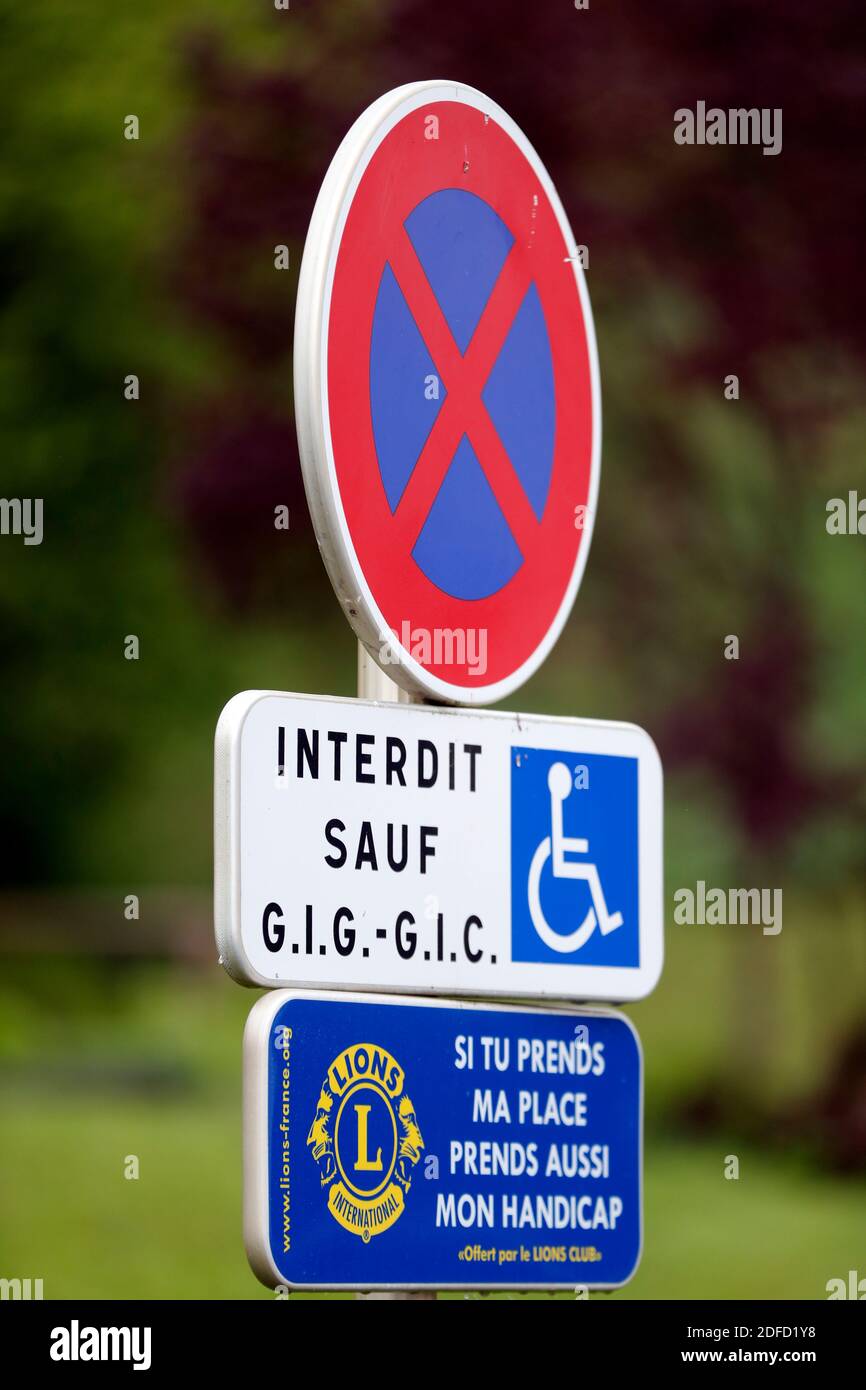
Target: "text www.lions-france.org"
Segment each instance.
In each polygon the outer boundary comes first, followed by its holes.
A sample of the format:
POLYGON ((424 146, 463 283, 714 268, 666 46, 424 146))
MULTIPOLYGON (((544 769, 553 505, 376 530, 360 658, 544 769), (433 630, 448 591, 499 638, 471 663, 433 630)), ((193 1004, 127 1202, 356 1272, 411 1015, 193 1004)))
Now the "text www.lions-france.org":
POLYGON ((278 1184, 282 1197, 283 1252, 288 1253, 291 1249, 290 1151, 289 1127, 290 1113, 290 1069, 291 1059, 290 1042, 293 1031, 287 1027, 281 1027, 278 1031, 275 1041, 282 1053, 280 1118, 278 1129, 280 1137, 280 1159, 278 1177, 278 1184))

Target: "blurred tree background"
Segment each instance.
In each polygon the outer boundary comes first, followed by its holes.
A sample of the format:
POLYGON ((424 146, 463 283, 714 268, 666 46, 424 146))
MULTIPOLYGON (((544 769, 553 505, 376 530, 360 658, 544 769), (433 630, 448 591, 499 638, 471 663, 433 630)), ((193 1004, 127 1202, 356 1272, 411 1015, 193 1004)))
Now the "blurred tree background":
POLYGON ((0 115, 10 139, 0 183, 0 424, 5 496, 44 497, 45 543, 0 537, 2 983, 0 987, 0 1174, 0 1274, 44 1273, 47 1294, 113 1294, 119 1269, 127 1296, 255 1296, 238 1238, 238 1060, 241 1020, 253 998, 220 976, 208 941, 213 723, 229 695, 252 686, 353 694, 355 652, 315 549, 301 486, 290 394, 294 296, 307 223, 328 161, 353 118, 384 89, 424 76, 453 77, 489 92, 524 128, 556 181, 578 243, 587 245, 604 402, 603 482, 591 561, 568 629, 542 670, 510 703, 513 707, 639 721, 657 738, 666 769, 668 964, 655 996, 635 1008, 648 1065, 647 1228, 644 1268, 625 1296, 822 1296, 826 1280, 862 1263, 863 1174, 866 1166, 866 1003, 864 538, 827 535, 826 502, 866 485, 866 290, 861 155, 866 98, 866 47, 856 0, 706 0, 575 8, 569 3, 430 6, 421 0, 360 0, 277 9, 267 0, 155 0, 139 8, 82 0, 74 9, 0 4, 0 115), (783 888, 784 931, 672 924, 673 891, 696 883, 783 888), (701 99, 709 106, 783 108, 783 151, 676 145, 672 113, 701 99), (44 1083, 48 1059, 66 1087, 71 1226, 62 1236, 39 1216, 47 1173, 44 1083), (220 1174, 204 1192, 196 1165, 196 1125, 208 1125, 220 1174), (122 1154, 142 1151, 146 1182, 121 1181, 122 1154), (61 1017, 66 1045, 58 1065, 43 1040, 61 1017), (741 1182, 723 1181, 723 1156, 743 1155, 741 1182), (121 1259, 127 1241, 143 1243, 134 1272, 121 1259), (177 1250, 178 1212, 184 1211, 192 1238, 177 1250), (288 533, 272 526, 278 504, 291 509, 288 533), (140 920, 123 916, 127 895, 140 895, 140 920), (128 634, 140 638, 140 660, 123 659, 128 634), (740 660, 723 658, 729 634, 740 637, 740 660), (140 399, 124 398, 127 375, 139 376, 140 399), (289 270, 273 266, 278 244, 289 246, 289 270), (123 138, 128 115, 139 117, 139 139, 123 138), (739 377, 739 400, 724 397, 728 375, 739 377))

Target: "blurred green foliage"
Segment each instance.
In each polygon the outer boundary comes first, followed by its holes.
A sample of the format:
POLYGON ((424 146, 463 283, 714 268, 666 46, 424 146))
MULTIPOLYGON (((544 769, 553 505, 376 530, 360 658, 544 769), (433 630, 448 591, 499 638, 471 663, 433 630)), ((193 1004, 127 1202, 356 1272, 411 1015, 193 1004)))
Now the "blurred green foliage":
MULTIPOLYGON (((207 768, 210 733, 221 703, 241 685, 286 683, 279 648, 299 635, 223 625, 197 581, 172 498, 166 402, 214 369, 205 344, 191 345, 185 326, 172 315, 158 249, 181 212, 170 141, 184 115, 184 94, 173 45, 179 22, 175 5, 160 3, 133 9, 93 3, 68 13, 54 6, 4 7, 0 28, 0 120, 13 137, 0 182, 0 257, 4 287, 0 335, 0 447, 4 461, 4 495, 44 498, 45 539, 39 548, 7 536, 0 547, 0 760, 5 771, 0 786, 0 877, 14 883, 172 879, 207 881, 210 778, 207 768), (193 829, 194 852, 166 824, 169 800, 193 829), (139 636, 142 656, 135 664, 122 658, 126 634, 139 636), (140 120, 140 141, 123 139, 123 118, 132 111, 140 120), (141 379, 140 401, 124 400, 124 378, 133 372, 141 379)), ((238 55, 261 48, 262 27, 231 4, 190 3, 183 16, 183 31, 230 16, 238 55)))

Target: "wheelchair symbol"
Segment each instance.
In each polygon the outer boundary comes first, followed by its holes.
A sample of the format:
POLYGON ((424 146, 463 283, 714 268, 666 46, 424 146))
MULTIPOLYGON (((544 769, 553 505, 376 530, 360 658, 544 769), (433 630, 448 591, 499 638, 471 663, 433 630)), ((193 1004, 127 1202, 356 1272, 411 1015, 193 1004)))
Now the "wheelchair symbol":
POLYGON ((571 775, 565 763, 557 762, 550 767, 547 780, 550 793, 551 819, 551 834, 538 845, 531 863, 528 880, 528 902, 531 918, 537 934, 548 947, 559 953, 573 953, 584 945, 597 926, 605 936, 623 924, 623 918, 620 912, 608 913, 596 864, 566 859, 566 854, 587 854, 590 846, 587 839, 565 837, 563 831, 563 804, 572 791, 571 775), (563 934, 554 931, 546 921, 541 907, 540 890, 541 875, 546 861, 551 855, 553 877, 587 881, 593 902, 582 922, 572 932, 563 934))

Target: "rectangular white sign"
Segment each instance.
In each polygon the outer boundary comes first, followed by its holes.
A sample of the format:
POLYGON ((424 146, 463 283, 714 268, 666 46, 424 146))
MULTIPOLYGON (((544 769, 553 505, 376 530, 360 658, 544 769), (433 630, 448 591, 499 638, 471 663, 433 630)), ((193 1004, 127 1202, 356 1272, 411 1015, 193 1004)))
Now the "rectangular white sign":
POLYGON ((234 696, 220 716, 215 740, 215 923, 221 961, 234 978, 252 985, 374 989, 455 995, 626 1001, 644 997, 657 984, 663 960, 662 771, 655 745, 642 729, 628 724, 253 691, 234 696))

